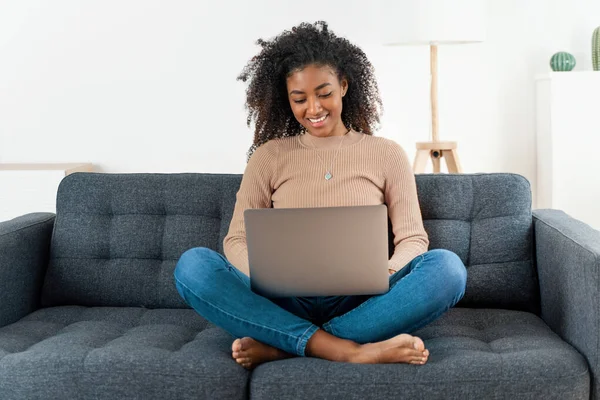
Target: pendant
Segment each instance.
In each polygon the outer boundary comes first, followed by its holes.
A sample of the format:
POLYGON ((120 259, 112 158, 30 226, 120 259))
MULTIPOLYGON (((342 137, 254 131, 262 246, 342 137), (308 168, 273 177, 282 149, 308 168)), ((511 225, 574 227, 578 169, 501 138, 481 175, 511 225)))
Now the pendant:
POLYGON ((325 175, 325 179, 328 180, 330 180, 332 177, 331 173, 329 172, 328 171, 325 175))

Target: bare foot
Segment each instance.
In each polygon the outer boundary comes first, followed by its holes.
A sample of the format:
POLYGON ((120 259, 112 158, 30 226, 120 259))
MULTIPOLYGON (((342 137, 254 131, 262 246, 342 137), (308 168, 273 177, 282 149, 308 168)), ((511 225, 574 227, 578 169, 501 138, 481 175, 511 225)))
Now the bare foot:
POLYGON ((232 345, 232 356, 236 361, 240 365, 247 369, 252 369, 258 365, 265 362, 293 357, 295 356, 291 354, 279 349, 263 343, 249 337, 240 338, 235 340, 232 345))
POLYGON ((359 363, 407 363, 421 365, 426 363, 429 355, 429 351, 425 349, 424 343, 420 338, 406 334, 401 334, 384 341, 364 344, 360 346, 355 356, 350 359, 350 362, 359 363))

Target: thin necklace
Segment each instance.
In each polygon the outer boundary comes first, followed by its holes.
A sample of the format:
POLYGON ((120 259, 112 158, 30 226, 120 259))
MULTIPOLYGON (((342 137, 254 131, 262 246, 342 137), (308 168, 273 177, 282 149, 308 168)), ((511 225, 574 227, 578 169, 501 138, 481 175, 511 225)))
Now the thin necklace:
MULTIPOLYGON (((342 136, 342 140, 341 140, 335 155, 331 164, 331 166, 328 170, 325 163, 317 151, 316 153, 326 170, 326 172, 324 176, 325 180, 329 181, 333 176, 332 177, 331 171, 338 154, 341 147, 342 142, 344 141, 345 137, 350 131, 352 129, 350 129, 342 136)), ((309 133, 306 134, 309 138, 310 143, 311 141, 311 145, 315 150, 316 148, 313 143, 309 133)))

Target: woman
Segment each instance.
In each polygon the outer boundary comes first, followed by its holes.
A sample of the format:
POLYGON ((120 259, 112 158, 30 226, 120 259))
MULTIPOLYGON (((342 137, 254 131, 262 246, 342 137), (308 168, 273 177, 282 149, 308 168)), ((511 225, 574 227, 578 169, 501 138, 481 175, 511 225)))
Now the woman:
POLYGON ((186 302, 205 318, 237 337, 232 344, 232 357, 248 370, 263 362, 295 356, 312 356, 334 361, 361 363, 384 363, 401 362, 421 365, 427 361, 429 353, 421 339, 409 334, 437 318, 463 297, 466 283, 466 269, 457 255, 445 250, 427 251, 429 242, 423 223, 417 196, 415 178, 404 150, 394 141, 372 135, 378 121, 381 102, 372 66, 359 48, 328 30, 326 22, 304 23, 268 41, 258 40, 263 50, 248 63, 238 79, 249 82, 247 93, 248 124, 255 122, 254 142, 248 154, 249 158, 236 199, 234 212, 224 244, 224 256, 208 248, 192 248, 182 255, 174 273, 177 289, 186 302), (385 294, 373 296, 346 296, 267 298, 251 292, 243 212, 249 208, 283 208, 373 205, 386 203, 393 228, 395 250, 389 262, 390 290, 385 294))

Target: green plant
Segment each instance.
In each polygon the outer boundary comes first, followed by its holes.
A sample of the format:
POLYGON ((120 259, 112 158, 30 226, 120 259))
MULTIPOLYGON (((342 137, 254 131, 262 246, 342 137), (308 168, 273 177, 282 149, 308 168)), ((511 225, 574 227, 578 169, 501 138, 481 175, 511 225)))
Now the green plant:
POLYGON ((592 38, 592 57, 593 69, 596 71, 600 71, 600 27, 599 27, 594 30, 592 38))
POLYGON ((575 57, 571 54, 567 52, 557 52, 552 56, 550 61, 550 65, 553 71, 571 71, 575 67, 576 63, 575 57))

